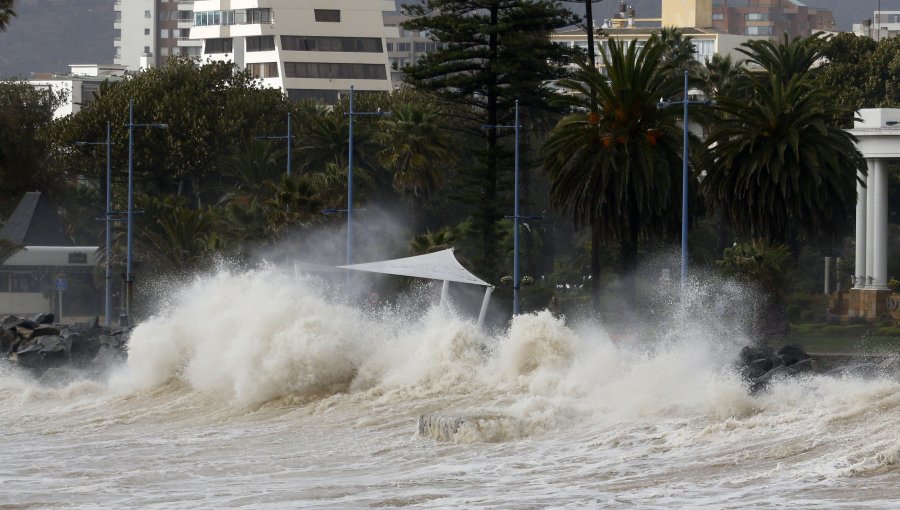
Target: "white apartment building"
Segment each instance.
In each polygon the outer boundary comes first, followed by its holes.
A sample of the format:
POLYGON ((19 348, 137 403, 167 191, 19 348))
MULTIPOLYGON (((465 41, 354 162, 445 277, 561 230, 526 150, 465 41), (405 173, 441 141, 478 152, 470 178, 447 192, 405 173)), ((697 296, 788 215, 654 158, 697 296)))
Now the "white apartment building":
POLYGON ((853 23, 853 33, 859 36, 872 38, 878 40, 891 37, 896 37, 900 36, 900 11, 874 11, 872 17, 865 19, 860 23, 853 23))
POLYGON ((161 65, 172 55, 199 57, 201 53, 202 42, 191 40, 189 36, 193 21, 193 0, 116 0, 114 4, 114 18, 115 42, 114 63, 121 65, 132 71, 161 65))
POLYGON ((70 65, 70 73, 64 75, 52 73, 33 73, 32 78, 28 81, 30 85, 38 89, 47 89, 57 92, 63 92, 65 96, 65 102, 57 108, 54 114, 54 118, 60 118, 76 113, 95 100, 95 95, 104 81, 118 81, 124 79, 126 68, 121 65, 104 65, 86 64, 84 65, 70 65))
POLYGON ((292 100, 311 99, 332 104, 352 86, 359 91, 391 91, 391 71, 386 48, 386 37, 397 37, 397 30, 385 27, 383 13, 395 11, 394 0, 196 0, 193 5, 194 17, 190 37, 203 45, 202 57, 214 60, 232 61, 262 79, 264 85, 283 90, 292 100))
POLYGON ((398 31, 396 37, 388 37, 386 41, 386 47, 389 57, 391 67, 392 81, 394 88, 400 87, 404 78, 403 68, 409 65, 414 65, 427 54, 441 48, 441 43, 433 39, 426 33, 418 31, 405 29, 399 25, 410 18, 398 12, 384 13, 384 23, 386 28, 398 31))

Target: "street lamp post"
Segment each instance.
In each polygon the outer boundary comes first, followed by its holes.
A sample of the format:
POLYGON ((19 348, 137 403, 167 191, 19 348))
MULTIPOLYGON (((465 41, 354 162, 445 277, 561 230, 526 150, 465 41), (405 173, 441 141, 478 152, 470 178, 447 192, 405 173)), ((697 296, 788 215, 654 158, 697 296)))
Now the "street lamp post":
POLYGON ((509 128, 513 128, 515 132, 514 167, 514 215, 505 217, 513 220, 514 265, 513 272, 513 315, 518 315, 521 309, 520 288, 519 235, 519 219, 539 219, 539 217, 529 216, 520 216, 520 209, 519 181, 520 169, 520 152, 519 137, 521 125, 519 119, 519 100, 515 100, 515 121, 513 125, 485 125, 481 127, 488 129, 509 128))
MULTIPOLYGON (((346 264, 350 266, 353 262, 352 249, 352 225, 353 203, 353 164, 354 142, 354 116, 389 116, 390 112, 377 111, 373 112, 357 112, 354 108, 354 86, 351 85, 349 96, 349 112, 345 114, 349 117, 349 138, 348 161, 348 183, 347 206, 346 212, 347 216, 346 264)), ((350 271, 347 271, 346 278, 346 286, 348 301, 352 301, 351 282, 352 275, 350 271)))
POLYGON ((709 100, 697 101, 691 101, 689 97, 689 73, 686 69, 684 72, 684 84, 683 97, 681 101, 661 101, 657 104, 660 108, 679 103, 683 103, 683 154, 682 177, 682 201, 681 236, 681 252, 680 285, 683 291, 687 282, 688 259, 688 207, 689 193, 688 189, 689 179, 688 163, 689 147, 689 114, 688 106, 691 104, 699 104, 708 105, 713 103, 709 100))
POLYGON ((134 280, 132 271, 133 259, 133 144, 134 127, 168 128, 168 124, 134 124, 134 102, 133 98, 129 100, 129 122, 127 126, 129 130, 128 165, 127 231, 126 285, 126 302, 125 313, 123 319, 123 325, 129 326, 131 318, 130 313, 134 280))
POLYGON ((292 171, 292 113, 288 111, 287 118, 287 134, 284 136, 258 136, 254 138, 257 140, 287 140, 287 175, 291 177, 292 171))
POLYGON ((111 326, 111 284, 112 280, 111 269, 111 216, 114 214, 111 209, 111 123, 107 121, 106 138, 106 142, 76 142, 76 146, 97 145, 105 145, 107 153, 106 156, 106 193, 105 220, 105 238, 106 246, 105 251, 106 255, 105 274, 104 315, 105 319, 104 321, 107 328, 111 326))

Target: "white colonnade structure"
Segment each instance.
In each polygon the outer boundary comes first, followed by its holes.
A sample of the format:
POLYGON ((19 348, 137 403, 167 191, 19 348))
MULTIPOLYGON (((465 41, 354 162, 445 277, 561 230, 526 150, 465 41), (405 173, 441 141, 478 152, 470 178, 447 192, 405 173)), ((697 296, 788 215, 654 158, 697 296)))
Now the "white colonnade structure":
POLYGON ((849 132, 858 138, 858 147, 867 163, 868 176, 860 176, 862 183, 857 183, 856 235, 855 269, 848 309, 850 316, 877 319, 887 311, 887 299, 891 293, 888 283, 887 263, 889 234, 888 227, 889 216, 888 209, 889 163, 891 159, 900 159, 900 109, 877 108, 859 110, 859 119, 849 132))

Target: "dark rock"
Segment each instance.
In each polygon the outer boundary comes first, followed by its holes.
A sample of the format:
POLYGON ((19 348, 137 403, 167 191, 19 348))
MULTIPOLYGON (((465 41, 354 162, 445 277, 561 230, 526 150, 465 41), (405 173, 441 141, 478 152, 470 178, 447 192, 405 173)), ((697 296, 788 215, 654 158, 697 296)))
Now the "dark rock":
POLYGON ((9 315, 3 319, 2 323, 0 323, 0 327, 4 330, 14 330, 16 326, 20 324, 22 320, 15 316, 9 315))
POLYGON ((100 327, 99 322, 99 318, 98 316, 94 316, 86 325, 87 330, 88 329, 99 329, 100 327))
POLYGON ((761 359, 754 360, 743 366, 741 372, 744 377, 750 379, 754 379, 759 377, 775 367, 771 358, 759 358, 761 359))
POLYGON ((45 314, 40 314, 36 316, 33 320, 36 324, 53 324, 55 317, 53 313, 43 313, 45 314))
POLYGON ((96 356, 101 348, 100 337, 95 335, 87 335, 80 333, 72 333, 66 337, 70 344, 70 354, 75 361, 86 362, 96 356))
POLYGON ((56 336, 60 335, 60 330, 57 326, 41 324, 31 332, 31 338, 35 338, 43 336, 56 336))
POLYGON ((31 339, 34 329, 24 325, 20 325, 15 328, 16 334, 18 336, 25 339, 31 339))
POLYGON ((768 346, 744 346, 739 354, 739 362, 741 366, 745 366, 757 360, 764 358, 770 358, 773 352, 772 348, 768 346))
POLYGON ((792 366, 802 361, 812 359, 801 346, 793 345, 787 345, 780 348, 777 352, 777 356, 783 361, 784 365, 792 366))
POLYGON ((8 353, 11 346, 18 338, 15 333, 4 328, 5 329, 0 329, 0 352, 8 353))

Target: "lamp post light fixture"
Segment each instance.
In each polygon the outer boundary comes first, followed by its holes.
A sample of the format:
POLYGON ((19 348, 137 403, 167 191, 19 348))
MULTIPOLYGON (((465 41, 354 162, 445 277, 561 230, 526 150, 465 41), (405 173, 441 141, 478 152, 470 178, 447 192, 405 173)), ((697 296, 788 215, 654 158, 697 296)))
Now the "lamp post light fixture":
POLYGON ((129 129, 128 166, 127 231, 126 285, 126 301, 125 311, 122 322, 124 326, 129 326, 131 319, 130 313, 132 300, 133 284, 134 279, 132 270, 133 262, 133 215, 134 211, 133 204, 133 139, 135 127, 143 127, 167 129, 169 124, 160 123, 134 124, 134 99, 129 99, 129 121, 127 125, 129 129))
POLYGON ((283 136, 256 136, 254 140, 287 140, 287 175, 292 176, 292 112, 287 112, 287 134, 283 136))
POLYGON ((688 207, 689 193, 688 189, 689 179, 688 163, 689 147, 689 118, 688 105, 695 104, 709 105, 714 103, 709 100, 691 101, 689 97, 689 72, 684 70, 684 87, 682 100, 676 101, 660 100, 658 107, 663 108, 672 104, 683 103, 683 154, 682 177, 682 199, 681 244, 680 286, 683 291, 687 282, 688 259, 688 207))
POLYGON ((531 220, 542 219, 538 216, 520 216, 520 209, 519 181, 520 167, 520 154, 519 137, 521 125, 519 119, 519 100, 515 100, 515 121, 513 125, 483 125, 482 128, 487 129, 512 128, 515 132, 514 167, 514 215, 504 217, 508 219, 513 219, 513 242, 514 246, 513 277, 513 316, 518 315, 521 309, 520 290, 521 283, 519 253, 519 219, 529 219, 531 220))
POLYGON ((105 272, 104 321, 107 328, 111 326, 111 284, 112 280, 111 271, 111 217, 114 213, 111 210, 111 123, 107 121, 106 132, 106 142, 76 142, 75 146, 102 145, 106 145, 106 191, 105 222, 105 240, 106 246, 105 251, 106 257, 105 272))
MULTIPOLYGON (((347 233, 346 256, 346 264, 350 266, 353 262, 352 249, 352 225, 353 203, 353 164, 354 142, 354 116, 390 116, 391 112, 378 111, 372 112, 357 112, 354 108, 354 86, 351 85, 349 95, 349 110, 346 114, 349 118, 349 138, 348 161, 348 188, 346 213, 347 217, 347 233)), ((348 301, 352 302, 351 280, 352 276, 351 272, 347 270, 346 277, 346 288, 348 301)))

